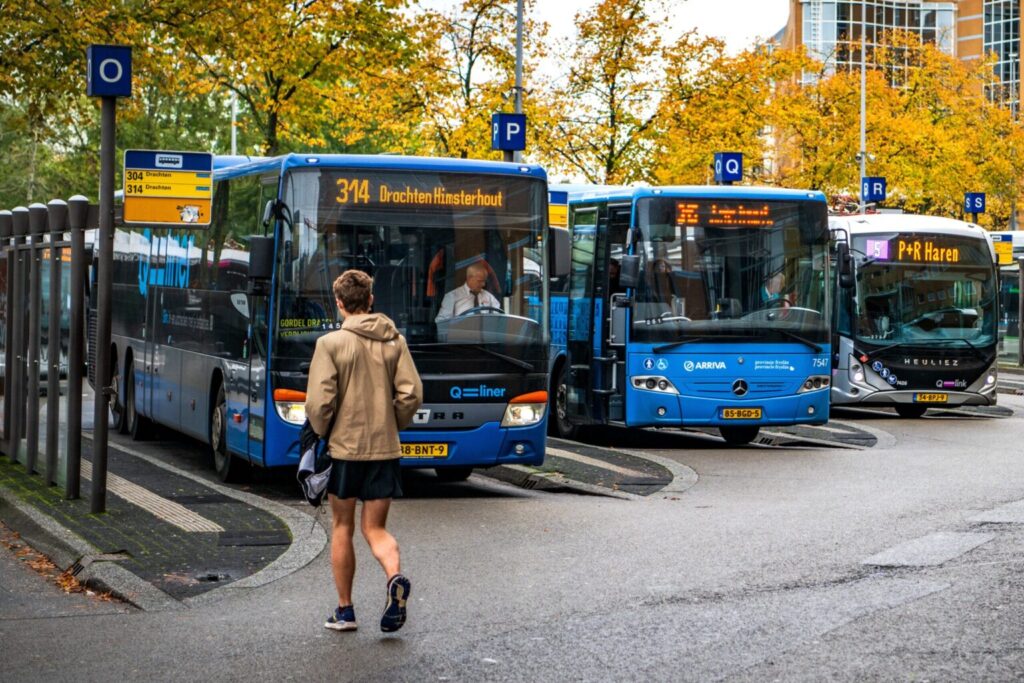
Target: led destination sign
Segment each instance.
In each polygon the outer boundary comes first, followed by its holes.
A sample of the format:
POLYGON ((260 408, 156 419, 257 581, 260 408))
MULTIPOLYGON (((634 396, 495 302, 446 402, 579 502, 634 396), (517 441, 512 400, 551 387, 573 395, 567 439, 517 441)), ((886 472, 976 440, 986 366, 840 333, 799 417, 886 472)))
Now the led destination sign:
POLYGON ((905 237, 902 236, 890 239, 866 239, 865 252, 868 258, 881 261, 894 261, 908 263, 935 264, 959 264, 964 260, 965 254, 960 245, 944 240, 940 241, 931 237, 905 237))
POLYGON ((699 201, 688 200, 676 202, 676 224, 680 226, 725 227, 770 227, 776 224, 770 204, 755 202, 751 203, 712 201, 699 201))

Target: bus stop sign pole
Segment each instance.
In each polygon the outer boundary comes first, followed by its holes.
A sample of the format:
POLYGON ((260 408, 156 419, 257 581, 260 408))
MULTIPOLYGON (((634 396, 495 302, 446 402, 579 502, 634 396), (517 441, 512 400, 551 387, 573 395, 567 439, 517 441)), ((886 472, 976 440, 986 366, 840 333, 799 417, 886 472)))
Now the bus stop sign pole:
POLYGON ((88 72, 87 95, 101 97, 101 130, 99 212, 99 234, 97 242, 97 312, 95 354, 96 374, 91 500, 91 513, 105 512, 107 471, 108 411, 109 400, 118 387, 111 385, 111 303, 112 279, 116 117, 116 105, 117 97, 131 97, 131 47, 94 45, 87 49, 88 72))

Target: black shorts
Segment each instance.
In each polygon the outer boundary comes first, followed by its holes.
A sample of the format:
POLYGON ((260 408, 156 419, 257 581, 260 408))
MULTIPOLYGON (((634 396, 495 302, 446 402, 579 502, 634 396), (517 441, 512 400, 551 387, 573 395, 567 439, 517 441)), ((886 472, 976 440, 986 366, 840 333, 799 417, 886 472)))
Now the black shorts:
POLYGON ((327 493, 332 494, 341 499, 356 498, 363 501, 376 499, 397 498, 402 496, 400 460, 396 458, 387 460, 355 461, 334 459, 327 487, 327 493))

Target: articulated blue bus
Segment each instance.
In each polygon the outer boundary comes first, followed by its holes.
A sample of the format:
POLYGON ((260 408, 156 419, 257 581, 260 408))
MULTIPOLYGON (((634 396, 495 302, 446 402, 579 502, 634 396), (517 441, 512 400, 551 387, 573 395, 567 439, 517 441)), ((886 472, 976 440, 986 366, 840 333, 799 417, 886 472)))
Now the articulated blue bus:
POLYGON ((215 161, 212 223, 209 229, 118 228, 115 235, 112 337, 113 419, 119 429, 141 439, 150 423, 158 423, 207 442, 217 474, 228 480, 242 461, 265 467, 296 465, 309 364, 318 336, 341 325, 332 293, 332 281, 345 269, 358 268, 374 277, 375 310, 391 317, 405 336, 424 383, 425 401, 411 428, 402 433, 403 466, 435 469, 443 480, 464 480, 474 468, 506 463, 541 464, 544 454, 549 342, 547 305, 549 262, 546 228, 546 174, 538 166, 478 161, 383 156, 293 155, 271 158, 218 157, 215 161), (455 311, 455 317, 438 315, 446 293, 462 286, 473 264, 486 271, 490 305, 455 311))
POLYGON ((586 425, 607 424, 642 427, 716 427, 727 442, 739 445, 754 440, 762 426, 825 423, 829 415, 830 343, 829 232, 825 197, 819 192, 729 186, 617 188, 611 187, 551 186, 552 225, 564 216, 571 235, 571 273, 552 291, 551 433, 569 437, 586 425))

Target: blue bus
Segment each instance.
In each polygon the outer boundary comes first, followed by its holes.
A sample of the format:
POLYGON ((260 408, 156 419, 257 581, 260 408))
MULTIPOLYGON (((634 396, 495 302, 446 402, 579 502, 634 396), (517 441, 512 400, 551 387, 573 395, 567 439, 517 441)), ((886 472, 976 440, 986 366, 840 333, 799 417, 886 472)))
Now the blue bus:
MULTIPOLYGON (((239 461, 265 467, 296 465, 309 364, 318 336, 341 325, 332 293, 332 281, 345 269, 358 268, 374 277, 375 310, 391 317, 407 340, 424 384, 425 400, 411 428, 402 433, 403 466, 434 469, 445 480, 464 480, 474 468, 506 463, 541 464, 544 454, 549 344, 548 319, 549 245, 546 232, 546 174, 538 166, 480 161, 384 156, 292 154, 273 158, 216 157, 211 226, 202 230, 120 226, 115 232, 112 337, 112 411, 115 427, 140 439, 154 422, 207 442, 215 470, 225 481, 237 473, 239 461), (473 308, 442 320, 438 313, 446 293, 460 287, 473 264, 486 271, 490 305, 473 308)), ((94 329, 95 303, 90 306, 91 333, 94 329)))
POLYGON ((570 438, 587 425, 614 424, 631 427, 716 427, 729 444, 745 444, 754 439, 762 426, 825 423, 829 415, 830 339, 829 232, 825 197, 818 192, 746 187, 551 187, 552 223, 565 216, 571 239, 571 271, 552 292, 552 331, 551 433, 570 438))

